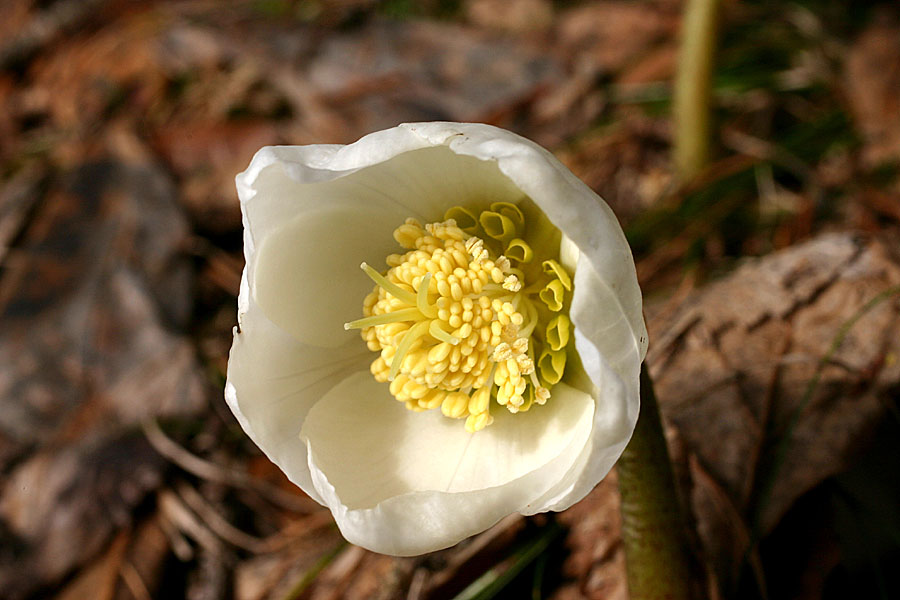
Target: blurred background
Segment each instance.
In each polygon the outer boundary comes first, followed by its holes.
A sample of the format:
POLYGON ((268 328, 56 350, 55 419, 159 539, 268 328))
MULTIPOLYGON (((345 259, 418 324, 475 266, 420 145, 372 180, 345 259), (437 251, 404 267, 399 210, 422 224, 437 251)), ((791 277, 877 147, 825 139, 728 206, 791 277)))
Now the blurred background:
POLYGON ((221 397, 243 259, 235 176, 263 144, 349 143, 367 132, 418 120, 480 121, 509 128, 547 147, 613 206, 635 251, 651 336, 650 364, 666 423, 682 500, 691 520, 700 584, 710 598, 900 598, 900 288, 900 6, 893 2, 725 0, 721 4, 710 102, 672 117, 683 6, 682 0, 248 0, 244 1, 2 0, 0 18, 0 598, 86 599, 554 598, 627 598, 615 472, 585 500, 558 516, 512 517, 457 547, 420 558, 399 559, 373 554, 344 543, 327 512, 288 483, 243 434, 221 397), (689 173, 671 159, 687 120, 710 113, 707 159, 689 173))

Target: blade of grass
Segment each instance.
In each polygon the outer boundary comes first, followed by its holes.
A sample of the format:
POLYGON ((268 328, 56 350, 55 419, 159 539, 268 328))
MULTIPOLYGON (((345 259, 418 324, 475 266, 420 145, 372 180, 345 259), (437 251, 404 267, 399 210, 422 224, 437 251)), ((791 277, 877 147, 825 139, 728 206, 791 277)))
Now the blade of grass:
POLYGON ((498 597, 521 572, 530 564, 542 556, 553 541, 563 533, 563 529, 556 522, 552 522, 542 529, 538 536, 528 542, 513 554, 511 565, 504 570, 496 568, 489 570, 454 598, 454 600, 488 600, 498 597))
POLYGON ((300 579, 284 596, 282 600, 295 600, 301 596, 314 580, 349 544, 345 541, 340 543, 334 548, 323 556, 307 571, 303 575, 300 579))
POLYGON ((538 557, 535 569, 532 585, 532 600, 541 600, 542 596, 543 583, 544 575, 546 570, 548 555, 543 553, 538 557))

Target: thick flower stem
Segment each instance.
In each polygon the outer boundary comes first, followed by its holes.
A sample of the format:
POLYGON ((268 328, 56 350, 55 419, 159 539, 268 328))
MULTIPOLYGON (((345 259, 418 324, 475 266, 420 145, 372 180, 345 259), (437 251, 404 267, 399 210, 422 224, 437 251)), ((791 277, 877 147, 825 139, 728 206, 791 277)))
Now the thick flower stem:
POLYGON ((705 167, 709 158, 711 108, 710 108, 712 77, 720 0, 688 0, 683 15, 680 53, 674 91, 673 118, 675 127, 673 157, 678 175, 683 181, 691 180, 705 167))
POLYGON ((641 374, 641 407, 637 425, 629 444, 619 460, 617 469, 621 499, 622 531, 626 555, 627 574, 631 600, 686 600, 691 598, 692 583, 689 551, 686 541, 686 527, 675 489, 674 479, 651 380, 644 364, 641 374))

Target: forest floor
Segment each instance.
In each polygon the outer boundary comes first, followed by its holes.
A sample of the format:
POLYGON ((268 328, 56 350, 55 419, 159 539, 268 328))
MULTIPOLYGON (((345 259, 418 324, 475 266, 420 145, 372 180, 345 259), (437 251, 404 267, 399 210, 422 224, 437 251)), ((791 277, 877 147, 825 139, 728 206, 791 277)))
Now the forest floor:
POLYGON ((247 0, 241 1, 7 0, 0 5, 0 541, 0 594, 3 598, 257 600, 349 598, 627 598, 615 471, 584 500, 563 513, 510 518, 454 548, 417 558, 392 558, 344 543, 329 513, 288 482, 244 435, 222 398, 243 261, 240 212, 233 181, 261 145, 347 142, 402 122, 436 120, 488 122, 517 132, 549 148, 613 207, 634 250, 651 336, 649 361, 663 412, 682 498, 690 514, 702 587, 711 598, 900 598, 900 252, 900 8, 896 3, 823 0, 724 2, 713 91, 714 161, 694 181, 678 182, 672 166, 670 108, 682 7, 681 1, 421 0, 247 0))

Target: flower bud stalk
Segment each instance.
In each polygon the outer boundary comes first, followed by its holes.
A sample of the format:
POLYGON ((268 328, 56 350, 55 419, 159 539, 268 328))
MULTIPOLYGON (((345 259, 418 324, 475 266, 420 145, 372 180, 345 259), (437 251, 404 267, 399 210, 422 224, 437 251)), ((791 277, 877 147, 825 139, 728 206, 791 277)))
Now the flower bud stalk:
POLYGON ((617 463, 619 487, 621 499, 622 533, 625 548, 627 576, 631 600, 691 600, 692 578, 690 554, 686 536, 686 524, 676 492, 674 479, 652 383, 644 364, 641 371, 640 390, 641 405, 637 425, 631 440, 617 463))

